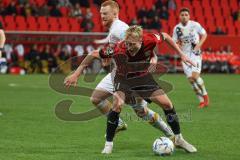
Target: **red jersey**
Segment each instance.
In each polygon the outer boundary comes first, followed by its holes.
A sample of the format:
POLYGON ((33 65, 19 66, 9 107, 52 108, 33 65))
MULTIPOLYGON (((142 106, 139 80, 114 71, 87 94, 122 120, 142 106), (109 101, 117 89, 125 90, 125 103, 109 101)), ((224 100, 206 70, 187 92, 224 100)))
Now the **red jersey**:
POLYGON ((131 56, 128 52, 124 41, 119 42, 110 52, 108 47, 104 51, 100 52, 100 57, 103 58, 109 58, 113 57, 115 61, 117 66, 116 75, 120 75, 122 76, 126 75, 130 73, 134 73, 140 76, 147 74, 148 70, 148 66, 146 62, 150 63, 149 62, 152 57, 154 57, 154 49, 157 45, 159 43, 163 40, 162 39, 160 35, 151 33, 144 33, 143 35, 142 44, 140 50, 133 56, 131 56), (138 73, 136 71, 140 70, 138 73))

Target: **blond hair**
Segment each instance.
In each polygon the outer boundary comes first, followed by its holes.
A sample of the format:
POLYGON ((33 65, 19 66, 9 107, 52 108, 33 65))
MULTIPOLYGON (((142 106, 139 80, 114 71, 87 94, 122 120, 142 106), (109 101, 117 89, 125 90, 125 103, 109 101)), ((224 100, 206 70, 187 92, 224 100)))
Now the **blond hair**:
POLYGON ((116 9, 117 12, 119 12, 120 8, 117 2, 112 0, 108 0, 104 2, 101 4, 101 7, 110 6, 112 9, 116 9))
POLYGON ((142 27, 137 25, 132 25, 134 26, 130 26, 126 31, 126 36, 125 34, 126 37, 130 36, 138 39, 142 39, 143 31, 142 27))

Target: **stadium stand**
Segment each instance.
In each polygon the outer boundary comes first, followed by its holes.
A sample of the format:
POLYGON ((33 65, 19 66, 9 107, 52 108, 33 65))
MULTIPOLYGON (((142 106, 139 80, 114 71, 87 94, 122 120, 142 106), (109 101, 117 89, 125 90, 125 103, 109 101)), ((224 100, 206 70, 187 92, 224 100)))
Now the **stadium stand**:
MULTIPOLYGON (((134 0, 117 0, 121 7, 120 18, 124 21, 130 23, 137 15, 138 11, 145 5, 147 14, 151 12, 152 6, 156 6, 156 12, 161 15, 161 13, 164 7, 168 8, 168 13, 169 15, 168 20, 164 20, 160 15, 159 23, 161 23, 163 30, 169 33, 171 32, 173 27, 178 20, 178 9, 182 7, 188 7, 192 13, 192 18, 198 21, 207 29, 208 33, 213 33, 217 27, 221 27, 223 31, 229 35, 240 35, 240 21, 238 17, 239 5, 237 0, 215 0, 211 1, 205 0, 195 0, 191 1, 183 0, 138 0, 138 3, 134 3, 134 0), (162 7, 161 7, 156 3, 161 3, 162 7), (173 9, 172 5, 177 7, 173 9), (171 2, 173 4, 168 4, 171 2)), ((30 5, 29 14, 24 16, 24 11, 28 5, 26 4, 22 6, 16 0, 16 4, 12 1, 15 7, 11 7, 11 4, 9 0, 2 0, 2 7, 6 11, 1 11, 2 18, 2 22, 5 27, 5 30, 17 30, 21 31, 25 30, 46 31, 82 31, 81 28, 69 30, 69 26, 66 27, 60 23, 62 23, 61 18, 56 18, 53 26, 51 21, 44 21, 42 17, 39 17, 40 13, 37 13, 44 4, 48 4, 46 0, 29 0, 30 5), (29 21, 30 22, 34 22, 34 26, 30 25, 29 21), (31 7, 36 5, 36 8, 31 7)), ((58 6, 59 10, 61 14, 61 17, 65 17, 66 22, 69 22, 69 25, 76 25, 76 23, 72 23, 70 15, 71 9, 74 7, 62 6, 58 6)), ((95 4, 93 0, 89 0, 90 5, 90 9, 93 14, 93 21, 97 24, 99 24, 100 20, 100 16, 98 12, 99 6, 95 4)), ((103 28, 99 25, 94 25, 93 31, 103 31, 103 28)), ((86 7, 81 6, 81 10, 84 16, 86 11, 86 7)), ((52 6, 48 6, 49 12, 54 8, 52 6)), ((149 21, 155 17, 148 17, 149 21)), ((138 20, 139 24, 141 21, 141 17, 138 20)))
MULTIPOLYGON (((237 0, 177 0, 138 0, 136 4, 134 0, 116 0, 120 5, 120 19, 130 24, 132 22, 142 24, 144 17, 147 19, 144 23, 146 23, 146 29, 153 29, 160 30, 171 34, 174 26, 178 21, 178 13, 180 8, 184 7, 188 7, 191 12, 192 19, 200 22, 209 34, 224 34, 228 36, 228 42, 237 45, 232 46, 233 54, 228 51, 223 53, 222 48, 226 41, 225 37, 220 37, 213 36, 208 38, 207 45, 215 48, 210 53, 207 49, 203 53, 203 59, 204 61, 203 70, 207 72, 231 72, 240 73, 240 52, 236 41, 239 41, 240 31, 240 2, 237 0), (160 22, 157 26, 155 21, 160 22), (214 42, 217 40, 218 44, 214 42)), ((22 1, 12 0, 0 0, 0 21, 3 25, 5 31, 33 31, 70 32, 100 32, 104 31, 100 21, 99 7, 100 1, 92 0, 84 1, 85 3, 75 4, 70 0, 65 3, 61 3, 57 1, 37 0, 22 1), (90 23, 93 28, 84 28, 84 26, 90 26, 83 23, 90 23), (53 8, 57 12, 61 13, 52 13, 53 8), (73 14, 77 10, 77 14, 73 14), (76 7, 79 4, 80 8, 76 7)), ((44 64, 49 63, 51 67, 47 69, 41 69, 42 66, 49 66, 39 63, 36 65, 31 65, 42 51, 46 48, 47 42, 42 43, 37 46, 35 58, 31 59, 27 58, 33 45, 29 42, 22 41, 24 50, 24 56, 19 55, 15 47, 18 43, 12 42, 10 38, 8 47, 12 47, 12 50, 5 50, 4 56, 8 57, 8 62, 10 67, 18 67, 23 68, 29 73, 50 73, 61 61, 61 57, 72 56, 77 55, 75 51, 66 52, 66 43, 59 47, 52 47, 49 52, 50 62, 46 61, 46 56, 44 64), (11 51, 11 56, 6 52, 11 51), (56 54, 57 51, 63 54, 56 54), (30 67, 39 68, 34 69, 30 67)), ((173 52, 165 47, 161 47, 160 55, 168 58, 168 64, 174 66, 180 66, 179 59, 173 52)), ((77 44, 71 42, 71 47, 74 48, 77 44)), ((84 53, 86 53, 86 47, 82 47, 85 49, 84 53)))

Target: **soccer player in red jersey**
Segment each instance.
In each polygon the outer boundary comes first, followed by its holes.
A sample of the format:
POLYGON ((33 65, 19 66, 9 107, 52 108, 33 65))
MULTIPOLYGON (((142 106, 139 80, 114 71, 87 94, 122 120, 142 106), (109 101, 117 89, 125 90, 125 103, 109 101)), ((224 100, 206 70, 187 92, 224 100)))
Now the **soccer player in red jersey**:
POLYGON ((115 90, 113 97, 113 107, 109 114, 108 113, 106 136, 106 141, 105 146, 102 152, 104 154, 108 154, 112 153, 113 145, 113 140, 118 123, 119 115, 121 111, 123 104, 132 96, 137 97, 138 100, 142 98, 147 99, 162 107, 167 118, 168 123, 174 133, 174 137, 172 138, 176 146, 180 147, 191 153, 198 151, 194 146, 190 144, 185 140, 184 140, 180 131, 180 126, 176 112, 172 103, 168 97, 154 79, 148 70, 148 65, 142 67, 141 62, 147 62, 154 56, 153 51, 157 44, 163 41, 165 41, 178 52, 181 57, 182 61, 188 65, 195 65, 180 49, 177 45, 169 35, 165 33, 156 34, 148 33, 143 33, 141 26, 131 26, 126 32, 124 40, 116 45, 114 48, 108 47, 100 51, 100 57, 104 58, 108 58, 112 57, 114 59, 116 66, 116 70, 115 75, 113 79, 115 90), (139 65, 141 68, 139 72, 135 71, 134 68, 136 69, 139 65))

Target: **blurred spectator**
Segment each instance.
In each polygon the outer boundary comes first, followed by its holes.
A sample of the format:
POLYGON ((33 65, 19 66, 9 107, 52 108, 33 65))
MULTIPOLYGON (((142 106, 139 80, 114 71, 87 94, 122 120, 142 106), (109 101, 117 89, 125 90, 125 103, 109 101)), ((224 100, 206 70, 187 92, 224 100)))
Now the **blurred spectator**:
POLYGON ((176 10, 176 4, 175 0, 168 0, 168 9, 172 10, 176 10))
POLYGON ((94 26, 94 21, 93 23, 92 19, 90 19, 84 18, 81 24, 81 28, 83 28, 83 31, 86 32, 91 32, 93 30, 94 26))
POLYGON ((72 5, 75 6, 77 2, 78 4, 79 2, 79 0, 69 0, 72 5))
POLYGON ((16 3, 15 1, 11 1, 9 5, 7 6, 6 10, 6 14, 9 15, 16 15, 17 14, 16 3))
POLYGON ((4 47, 4 51, 6 55, 5 57, 7 60, 8 61, 9 61, 11 60, 11 56, 13 52, 13 48, 11 44, 5 44, 4 47))
POLYGON ((227 47, 226 45, 226 53, 230 54, 231 56, 233 53, 232 48, 229 44, 227 47))
POLYGON ((58 0, 48 0, 47 5, 53 7, 57 6, 58 4, 58 0))
POLYGON ((29 0, 18 0, 18 4, 23 5, 29 2, 27 1, 29 0))
POLYGON ((45 50, 43 47, 41 53, 40 52, 41 65, 42 69, 41 67, 41 72, 44 73, 49 73, 54 71, 54 70, 57 66, 56 58, 51 54, 50 44, 49 46, 48 43, 45 47, 45 50))
POLYGON ((224 35, 226 33, 224 32, 223 32, 221 27, 218 26, 216 29, 216 31, 211 34, 220 35, 224 35))
POLYGON ((163 19, 168 20, 169 16, 168 10, 167 10, 166 6, 163 6, 162 9, 161 9, 159 14, 161 19, 163 19))
POLYGON ((84 52, 84 47, 81 45, 76 45, 74 48, 74 50, 77 54, 77 56, 83 56, 84 52))
POLYGON ((130 24, 131 25, 137 25, 138 23, 137 18, 133 18, 130 24))
POLYGON ((137 15, 139 19, 140 18, 147 17, 147 13, 148 14, 146 9, 147 8, 143 7, 138 11, 137 15))
POLYGON ((148 29, 149 28, 148 24, 148 20, 147 17, 143 17, 143 18, 140 24, 144 29, 148 29))
POLYGON ((157 16, 155 16, 153 21, 150 23, 149 28, 152 29, 161 30, 161 24, 159 20, 159 17, 157 16))
POLYGON ((6 15, 6 11, 4 6, 3 3, 0 3, 0 14, 1 16, 5 16, 6 15))
POLYGON ((23 10, 23 15, 26 16, 37 15, 38 11, 38 9, 36 5, 34 4, 36 3, 34 3, 30 5, 30 3, 25 3, 23 10))
POLYGON ((73 17, 82 18, 82 12, 80 6, 79 2, 78 4, 77 2, 74 7, 72 9, 70 13, 70 16, 73 17))
POLYGON ((163 8, 162 7, 164 3, 163 4, 162 0, 157 0, 155 4, 156 8, 161 9, 159 8, 163 8))
POLYGON ((237 10, 237 11, 232 14, 234 15, 232 15, 234 20, 236 21, 240 21, 240 9, 237 10))
POLYGON ((62 15, 59 9, 59 6, 53 6, 50 12, 50 15, 54 17, 61 17, 62 15))
POLYGON ((26 63, 25 68, 27 69, 27 73, 39 73, 42 65, 40 59, 40 53, 38 51, 38 47, 35 43, 35 45, 33 45, 30 51, 25 57, 26 63))
POLYGON ((90 6, 89 0, 79 0, 80 5, 83 7, 89 8, 90 6))
POLYGON ((46 3, 41 6, 40 7, 38 11, 38 15, 41 16, 49 16, 50 14, 48 5, 46 3))
POLYGON ((70 0, 58 0, 58 5, 61 7, 71 7, 73 5, 68 1, 70 0))
POLYGON ((16 50, 18 56, 20 57, 24 57, 24 51, 25 53, 24 48, 25 47, 21 44, 19 44, 15 46, 15 50, 16 50))
POLYGON ((85 14, 86 19, 91 19, 93 15, 93 14, 90 9, 91 8, 87 8, 86 11, 86 16, 85 14))
POLYGON ((72 52, 72 46, 68 44, 67 44, 63 47, 66 48, 67 51, 70 56, 72 52))
MULTIPOLYGON (((31 10, 31 15, 35 16, 38 15, 39 9, 39 7, 37 6, 35 2, 33 2, 33 4, 32 2, 30 6, 31 10)), ((29 4, 29 3, 28 2, 28 4, 29 4)))
POLYGON ((60 44, 58 44, 56 49, 54 53, 52 54, 56 57, 60 57, 59 56, 62 50, 62 45, 60 44))
POLYGON ((69 59, 70 58, 70 54, 67 48, 68 47, 63 47, 60 53, 58 58, 61 60, 65 61, 69 59))
POLYGON ((103 0, 93 0, 93 3, 99 6, 101 5, 102 1, 103 0))
POLYGON ((150 19, 154 19, 155 16, 158 16, 158 14, 155 6, 152 6, 151 10, 148 11, 148 13, 147 17, 150 19))

